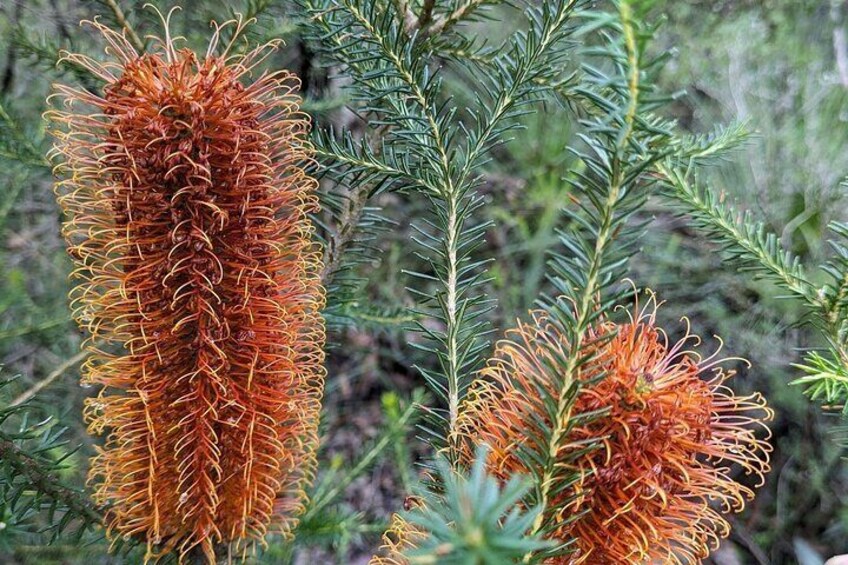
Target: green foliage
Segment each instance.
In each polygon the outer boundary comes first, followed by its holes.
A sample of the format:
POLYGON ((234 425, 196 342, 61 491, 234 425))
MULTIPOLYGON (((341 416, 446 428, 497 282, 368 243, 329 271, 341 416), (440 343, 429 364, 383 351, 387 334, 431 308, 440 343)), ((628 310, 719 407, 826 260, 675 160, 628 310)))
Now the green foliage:
MULTIPOLYGON (((447 408, 430 410, 436 422, 429 427, 440 443, 455 448, 454 433, 460 402, 488 347, 486 314, 493 305, 482 291, 487 260, 474 256, 490 224, 476 220, 475 213, 483 203, 477 193, 481 180, 477 170, 486 163, 490 152, 502 143, 528 105, 551 89, 546 85, 561 81, 572 31, 571 16, 580 2, 560 1, 527 5, 528 30, 516 32, 489 60, 464 59, 464 69, 479 85, 474 104, 462 116, 442 97, 442 80, 429 64, 442 43, 435 38, 470 13, 423 17, 411 30, 403 13, 374 1, 303 0, 316 30, 312 36, 323 47, 325 55, 342 64, 352 80, 347 96, 358 105, 353 107, 368 125, 368 133, 357 139, 349 132, 316 134, 316 152, 326 165, 319 173, 347 189, 337 205, 329 198, 330 209, 348 225, 359 225, 367 200, 385 191, 415 192, 430 200, 432 217, 415 226, 421 261, 430 268, 425 272, 410 272, 427 290, 409 289, 418 299, 418 314, 429 321, 418 326, 428 342, 417 346, 438 360, 436 368, 419 367, 424 377, 447 408)), ((328 269, 337 269, 339 252, 330 241, 328 269)))
MULTIPOLYGON (((321 468, 294 543, 273 538, 260 561, 318 560, 311 551, 327 551, 343 563, 355 548, 368 547, 385 520, 345 502, 346 491, 383 464, 391 467, 398 497, 413 486, 424 446, 447 455, 422 508, 409 516, 429 537, 410 557, 421 563, 501 563, 524 558, 529 562, 569 553, 569 539, 553 546, 539 541, 552 527, 545 518, 563 510, 549 502, 578 479, 563 460, 570 429, 581 422, 568 412, 581 390, 575 376, 588 359, 578 354, 593 323, 627 300, 621 280, 646 263, 659 281, 668 272, 652 257, 638 258, 649 221, 672 210, 704 236, 700 241, 676 232, 663 243, 667 262, 705 265, 680 243, 717 250, 742 273, 722 275, 736 285, 722 292, 739 296, 756 285, 758 308, 769 313, 762 329, 714 295, 693 297, 679 308, 698 317, 711 307, 728 327, 778 340, 797 317, 770 299, 772 287, 795 300, 812 326, 794 343, 810 350, 796 367, 805 375, 794 380, 813 401, 848 410, 848 225, 824 196, 814 202, 801 187, 810 177, 823 195, 844 172, 844 87, 818 78, 830 62, 792 34, 794 21, 815 22, 809 3, 754 9, 763 3, 557 0, 509 3, 496 0, 241 0, 234 3, 200 0, 173 15, 174 35, 183 34, 189 47, 205 44, 210 19, 257 18, 235 50, 282 37, 289 44, 271 59, 268 67, 298 69, 306 87, 304 109, 314 117, 315 174, 321 181, 321 211, 314 217, 325 252, 326 319, 333 333, 329 396, 348 385, 334 374, 364 334, 376 356, 392 348, 392 362, 355 369, 381 384, 412 391, 406 372, 414 363, 435 399, 391 391, 382 397, 364 385, 350 393, 360 403, 382 402, 382 429, 351 457, 322 452, 321 468), (467 475, 457 463, 454 425, 467 389, 490 352, 489 338, 500 322, 522 313, 536 298, 569 339, 570 353, 551 374, 556 387, 524 392, 543 397, 548 411, 533 431, 544 448, 516 447, 533 475, 501 485, 485 474, 481 456, 467 475), (681 99, 662 96, 657 85, 696 67, 696 97, 709 99, 690 116, 680 114, 681 99), (703 42, 721 61, 711 65, 690 55, 663 67, 672 50, 715 28, 718 39, 703 42), (750 172, 727 174, 730 151, 751 151, 763 147, 772 161, 750 158, 750 172), (732 99, 715 100, 716 69, 730 68, 732 99), (662 9, 677 27, 659 32, 641 21, 662 9), (716 129, 716 108, 739 107, 739 122, 716 129), (833 218, 830 259, 817 267, 824 227, 833 218), (709 134, 674 135, 670 114, 709 134), (494 172, 523 181, 511 202, 494 172), (408 290, 383 289, 385 272, 407 277, 408 290), (424 412, 423 441, 407 437, 424 412), (768 201, 761 213, 748 212, 757 196, 768 201), (745 44, 729 40, 747 32, 758 38, 745 44), (539 169, 528 147, 542 145, 539 169), (800 86, 792 82, 792 70, 805 69, 800 86), (379 263, 387 248, 401 257, 379 263), (745 89, 766 101, 754 107, 745 89), (544 280, 545 257, 555 248, 544 280)), ((56 212, 27 197, 47 191, 48 164, 44 156, 40 101, 22 91, 60 77, 97 92, 99 80, 60 56, 62 48, 97 56, 102 46, 67 22, 100 15, 114 27, 130 26, 142 44, 159 25, 156 14, 138 2, 32 1, 20 17, 3 10, 2 58, 29 81, 0 100, 0 162, 6 171, 0 203, 0 224, 4 230, 0 341, 5 357, 14 359, 18 346, 39 345, 38 353, 78 338, 65 330, 66 311, 56 306, 66 266, 39 241, 32 246, 52 270, 16 259, 11 236, 23 240, 44 227, 29 223, 39 209, 52 230, 56 212)), ((92 507, 76 484, 80 470, 65 468, 72 453, 54 420, 40 418, 60 410, 28 405, 0 410, 0 523, 0 543, 43 530, 47 539, 71 541, 96 529, 103 509, 92 507)), ((797 433, 792 460, 822 458, 823 468, 809 470, 822 487, 841 480, 831 450, 807 446, 806 429, 797 433)), ((793 533, 793 512, 778 512, 780 525, 755 533, 777 539, 793 533)), ((813 421, 798 390, 791 418, 813 421)), ((152 3, 166 14, 174 2, 157 0, 152 3)), ((757 514, 770 515, 769 499, 757 514)), ((828 528, 834 538, 846 528, 828 528)))
MULTIPOLYGON (((739 212, 730 204, 714 194, 708 187, 699 187, 689 171, 683 171, 671 158, 656 166, 665 183, 665 194, 675 202, 711 240, 719 243, 727 261, 737 265, 741 270, 753 273, 755 278, 766 278, 788 292, 788 296, 800 301, 806 308, 809 320, 820 329, 827 343, 825 356, 814 351, 806 355, 804 364, 794 365, 808 374, 790 383, 804 386, 806 394, 813 400, 822 400, 830 404, 848 404, 848 389, 845 385, 845 376, 848 372, 848 247, 848 226, 837 222, 830 226, 837 238, 830 243, 835 253, 832 259, 820 267, 827 280, 823 286, 818 287, 812 283, 800 259, 782 246, 777 235, 768 231, 763 222, 756 220, 751 212, 739 212)), ((725 140, 738 137, 733 132, 716 135, 715 145, 726 145, 725 140)), ((690 163, 699 156, 696 152, 689 156, 690 163)))
MULTIPOLYGON (((829 226, 835 237, 830 243, 833 251, 833 258, 821 266, 826 276, 826 281, 823 287, 818 291, 823 321, 828 331, 831 344, 837 351, 844 365, 848 368, 848 223, 834 222, 829 226)), ((848 188, 848 184, 843 183, 844 187, 848 188)))
MULTIPOLYGON (((67 485, 61 477, 66 462, 74 453, 64 438, 66 429, 57 425, 50 419, 40 419, 37 408, 25 403, 0 409, 0 519, 10 531, 19 530, 23 533, 33 529, 40 534, 47 534, 49 541, 70 532, 72 539, 79 540, 85 532, 101 525, 103 511, 89 502, 82 490, 67 485)), ((0 382, 0 389, 5 388, 12 381, 0 382)))
POLYGON ((417 547, 407 553, 411 564, 495 565, 516 562, 529 553, 539 551, 550 544, 528 533, 541 508, 535 507, 525 511, 516 506, 530 490, 528 480, 516 475, 503 485, 485 471, 486 449, 481 447, 467 476, 457 474, 445 459, 436 463, 443 492, 423 491, 420 505, 406 514, 405 518, 419 530, 424 537, 417 547))
POLYGON ((23 126, 14 118, 10 115, 0 99, 0 157, 21 163, 26 166, 39 167, 47 167, 48 163, 41 150, 31 139, 32 132, 27 132, 23 126))
POLYGON ((845 6, 837 2, 749 2, 663 2, 670 24, 662 47, 679 49, 679 64, 667 69, 662 80, 679 82, 687 74, 692 94, 677 111, 692 130, 712 129, 713 124, 742 118, 756 133, 732 163, 708 174, 709 183, 743 208, 756 209, 761 219, 782 237, 784 245, 795 253, 819 260, 826 252, 825 231, 828 222, 843 219, 844 203, 838 185, 848 165, 843 149, 848 139, 848 128, 842 127, 848 92, 835 65, 834 31, 845 25, 845 6), (679 40, 685 37, 704 37, 704 42, 689 43, 679 40))
MULTIPOLYGON (((386 415, 389 420, 389 425, 379 437, 363 450, 357 461, 351 466, 347 467, 337 460, 327 471, 310 496, 308 507, 303 519, 307 522, 316 517, 324 509, 336 501, 348 486, 372 466, 380 455, 390 446, 403 441, 406 434, 414 424, 418 409, 424 398, 423 391, 418 390, 403 408, 394 394, 387 394, 383 399, 386 415)), ((404 463, 399 461, 399 465, 404 463)))
POLYGON ((814 290, 805 273, 799 258, 781 247, 778 237, 773 233, 769 232, 762 221, 757 221, 751 212, 739 212, 721 198, 716 196, 708 187, 701 187, 687 179, 687 174, 674 166, 673 161, 669 160, 657 167, 666 181, 668 195, 684 206, 683 211, 691 215, 696 225, 704 230, 711 240, 721 242, 723 251, 729 261, 737 262, 742 268, 754 272, 756 276, 766 277, 803 299, 814 300, 814 290))
POLYGON ((806 393, 811 400, 823 402, 829 404, 842 404, 841 409, 843 416, 848 415, 848 405, 846 401, 848 397, 848 371, 844 361, 826 358, 817 352, 811 352, 806 355, 804 364, 796 364, 795 366, 807 374, 789 383, 804 387, 806 393))

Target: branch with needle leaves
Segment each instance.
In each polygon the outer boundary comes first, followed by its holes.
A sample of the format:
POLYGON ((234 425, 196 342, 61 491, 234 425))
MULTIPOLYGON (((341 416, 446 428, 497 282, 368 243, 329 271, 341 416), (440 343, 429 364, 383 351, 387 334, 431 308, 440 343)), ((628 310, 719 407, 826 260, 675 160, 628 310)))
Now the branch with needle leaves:
MULTIPOLYGON (((544 509, 548 506, 550 494, 553 487, 555 469, 563 439, 567 430, 572 397, 569 393, 581 360, 581 354, 588 330, 596 315, 596 297, 600 293, 602 271, 613 236, 622 219, 617 214, 626 173, 623 159, 632 135, 639 97, 639 60, 632 23, 631 8, 626 0, 619 3, 620 22, 623 32, 629 73, 627 78, 628 102, 609 167, 610 176, 605 198, 599 201, 598 222, 594 243, 585 265, 585 281, 581 281, 577 293, 570 298, 573 315, 569 321, 570 329, 569 355, 562 375, 563 384, 558 395, 544 466, 539 484, 538 504, 544 509)), ((531 534, 542 532, 545 514, 541 511, 534 522, 531 534)), ((573 288, 564 288, 565 296, 573 293, 573 288)), ((524 562, 529 561, 529 553, 524 562)))
MULTIPOLYGON (((573 205, 562 210, 570 220, 568 229, 559 233, 564 252, 554 254, 549 264, 549 277, 555 295, 541 297, 539 304, 562 337, 562 351, 550 351, 556 358, 556 367, 546 371, 547 386, 532 386, 521 393, 538 397, 544 409, 532 431, 533 441, 516 447, 516 456, 533 475, 534 490, 528 504, 541 506, 528 535, 552 539, 561 518, 573 512, 571 493, 577 480, 571 459, 595 448, 595 444, 574 445, 570 431, 601 413, 573 414, 574 404, 581 391, 580 371, 595 362, 591 328, 624 299, 619 282, 624 278, 629 259, 636 251, 644 224, 634 220, 634 213, 641 208, 653 184, 650 166, 670 150, 669 124, 648 115, 649 109, 663 100, 653 95, 651 84, 642 85, 642 76, 655 61, 643 61, 644 47, 639 40, 641 30, 628 1, 616 1, 617 15, 588 11, 583 14, 585 30, 600 30, 608 38, 605 46, 588 48, 580 87, 574 91, 588 111, 581 114, 581 138, 585 149, 574 150, 579 164, 567 179, 572 189, 573 205), (597 67, 592 64, 597 56, 602 62, 597 67), (612 72, 601 72, 611 66, 612 72)), ((524 554, 525 563, 561 558, 574 550, 568 539, 561 539, 555 547, 524 554)))
MULTIPOLYGON (((482 361, 488 327, 482 315, 492 306, 482 291, 486 261, 472 257, 488 226, 484 223, 472 225, 474 212, 481 202, 475 191, 480 182, 478 171, 488 153, 506 137, 527 104, 541 98, 549 89, 538 84, 538 78, 554 79, 562 69, 572 13, 581 2, 561 0, 527 7, 529 29, 515 33, 496 62, 477 71, 481 86, 476 107, 471 109, 471 128, 440 100, 441 82, 430 66, 432 47, 428 38, 409 34, 402 27, 403 15, 381 10, 378 3, 359 0, 308 0, 307 5, 323 33, 319 36, 329 53, 352 72, 354 98, 380 131, 379 146, 374 150, 368 143, 336 142, 329 136, 319 136, 315 146, 330 171, 366 179, 369 186, 391 186, 414 190, 432 202, 435 217, 415 226, 423 262, 431 268, 426 273, 408 273, 422 279, 433 291, 412 291, 419 299, 420 316, 438 320, 439 328, 422 324, 418 328, 429 340, 421 347, 438 358, 438 368, 420 368, 426 381, 445 403, 445 411, 431 411, 441 422, 433 428, 439 442, 453 452, 456 439, 455 426, 463 394, 482 361)), ((451 16, 458 21, 485 3, 462 4, 460 12, 451 16)), ((368 200, 356 192, 359 208, 368 200)), ((351 216, 351 208, 343 208, 343 215, 351 216)), ((438 17, 424 15, 425 22, 438 17)))
POLYGON ((774 283, 804 305, 808 320, 818 327, 827 343, 827 352, 811 351, 805 354, 804 362, 795 366, 806 374, 790 383, 805 386, 805 392, 811 399, 842 407, 844 414, 848 413, 848 288, 848 225, 835 222, 830 226, 837 239, 831 242, 835 257, 820 267, 827 281, 822 285, 815 284, 802 263, 800 258, 781 246, 779 238, 749 212, 741 212, 712 192, 707 184, 700 185, 690 173, 693 162, 722 153, 725 139, 734 137, 732 129, 728 134, 719 131, 710 142, 693 151, 684 140, 677 155, 663 160, 654 167, 665 189, 664 194, 712 240, 720 244, 725 260, 737 264, 741 270, 749 271, 774 283))
MULTIPOLYGON (((41 409, 27 402, 0 408, 0 478, 0 499, 17 520, 25 520, 34 512, 46 511, 51 516, 58 511, 62 513, 60 519, 52 521, 48 529, 52 530, 54 539, 73 523, 78 523, 77 533, 81 534, 88 529, 102 525, 107 510, 90 502, 86 493, 65 483, 59 474, 65 466, 65 460, 74 453, 75 449, 68 449, 64 434, 65 429, 55 425, 50 418, 44 418, 41 409), (37 423, 30 423, 34 418, 37 423)), ((0 383, 0 389, 10 384, 13 379, 0 383)))

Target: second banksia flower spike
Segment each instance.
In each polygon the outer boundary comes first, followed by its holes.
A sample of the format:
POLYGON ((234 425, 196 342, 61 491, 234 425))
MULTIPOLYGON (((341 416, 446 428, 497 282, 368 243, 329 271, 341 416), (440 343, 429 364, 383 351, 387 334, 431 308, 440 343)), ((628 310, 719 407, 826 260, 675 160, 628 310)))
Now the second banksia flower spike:
MULTIPOLYGON (((733 468, 754 476, 762 486, 772 447, 760 436, 770 437, 766 422, 774 416, 760 393, 739 396, 725 385, 734 372, 722 369, 717 353, 704 359, 694 348, 701 340, 689 333, 673 344, 656 322, 656 307, 653 295, 643 308, 637 304, 627 323, 601 322, 595 327, 584 351, 588 359, 577 376, 581 382, 570 416, 573 423, 557 454, 562 472, 577 475, 570 488, 561 490, 545 512, 546 532, 558 542, 574 541, 574 552, 552 562, 610 565, 621 563, 699 563, 730 531, 723 513, 740 511, 755 492, 735 479, 733 468)), ((551 385, 551 375, 567 353, 567 341, 545 313, 535 313, 532 322, 519 325, 498 347, 482 378, 471 389, 463 416, 463 431, 471 445, 480 443, 490 446, 489 471, 504 479, 517 472, 532 475, 534 470, 518 452, 541 435, 545 411, 534 391, 551 385)))

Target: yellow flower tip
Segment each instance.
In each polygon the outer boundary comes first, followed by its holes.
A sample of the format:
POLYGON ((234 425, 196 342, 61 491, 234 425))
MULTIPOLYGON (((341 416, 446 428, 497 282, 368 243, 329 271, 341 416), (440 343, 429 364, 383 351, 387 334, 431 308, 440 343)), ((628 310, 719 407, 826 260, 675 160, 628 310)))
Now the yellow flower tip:
POLYGON ((383 542, 380 548, 380 553, 371 558, 368 565, 409 565, 409 560, 404 556, 404 552, 414 549, 424 537, 424 533, 406 520, 399 514, 393 514, 389 527, 383 535, 383 542))

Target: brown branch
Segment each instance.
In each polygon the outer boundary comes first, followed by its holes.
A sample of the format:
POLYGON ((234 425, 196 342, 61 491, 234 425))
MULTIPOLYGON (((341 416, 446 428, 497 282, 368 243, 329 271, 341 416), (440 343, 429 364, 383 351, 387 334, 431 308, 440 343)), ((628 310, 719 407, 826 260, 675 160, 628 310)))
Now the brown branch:
MULTIPOLYGON (((5 69, 3 73, 2 80, 0 80, 0 94, 6 95, 10 93, 13 85, 15 68, 18 52, 14 42, 10 42, 8 48, 7 59, 5 69)), ((18 25, 21 16, 23 4, 21 1, 15 4, 14 12, 12 12, 11 21, 12 26, 18 25)))
POLYGON ((24 392, 11 401, 8 407, 13 407, 22 404, 30 399, 63 375, 66 371, 84 360, 88 354, 88 351, 83 350, 61 364, 46 377, 24 392))
POLYGON ((360 221, 368 201, 371 185, 367 184, 362 184, 353 189, 346 199, 346 204, 341 216, 338 229, 328 237, 324 255, 324 266, 320 276, 322 285, 326 288, 341 268, 344 253, 353 241, 360 221))
POLYGON ((743 546, 747 553, 755 560, 758 565, 766 565, 770 562, 768 557, 742 522, 734 517, 730 517, 730 521, 732 525, 731 532, 731 537, 736 541, 743 546))
POLYGON ((409 0, 393 0, 393 4, 398 17, 404 25, 404 29, 409 33, 412 32, 417 24, 417 19, 409 4, 409 0))
POLYGON ((110 8, 118 24, 125 30, 132 45, 140 52, 144 51, 145 47, 144 43, 127 20, 123 11, 118 4, 116 0, 103 0, 106 5, 110 8))
POLYGON ((417 28, 422 29, 426 29, 433 20, 433 13, 435 6, 435 0, 424 0, 421 12, 418 18, 417 24, 417 28))

